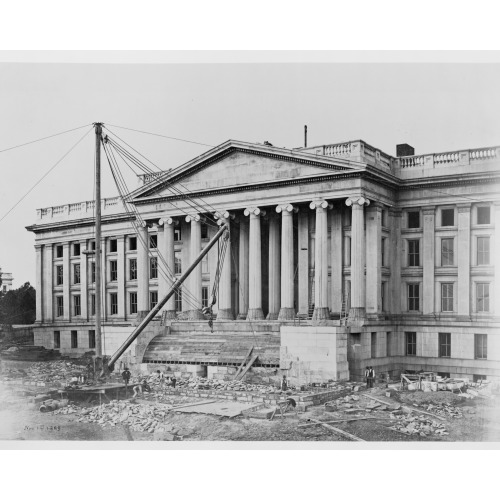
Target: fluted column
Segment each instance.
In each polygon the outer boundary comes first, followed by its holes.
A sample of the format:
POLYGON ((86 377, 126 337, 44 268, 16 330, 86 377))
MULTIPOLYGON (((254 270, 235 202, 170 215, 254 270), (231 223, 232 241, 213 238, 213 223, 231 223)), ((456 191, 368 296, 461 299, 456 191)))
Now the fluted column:
POLYGON ((43 317, 43 277, 44 276, 43 269, 43 262, 42 245, 35 245, 36 255, 36 320, 37 323, 42 323, 44 318, 43 317))
POLYGON ((249 292, 249 224, 246 218, 240 218, 239 243, 239 266, 238 277, 239 285, 238 283, 239 302, 238 319, 246 319, 248 310, 249 292))
POLYGON ((352 207, 351 238, 351 307, 349 313, 349 320, 355 320, 363 319, 366 315, 365 304, 365 250, 364 207, 371 203, 363 197, 356 197, 346 200, 346 205, 352 207))
MULTIPOLYGON (((159 300, 167 294, 172 285, 175 274, 175 257, 174 234, 175 227, 179 222, 169 217, 159 221, 160 227, 159 238, 159 253, 162 259, 158 259, 160 264, 162 260, 166 263, 166 268, 165 272, 159 272, 159 300)), ((175 319, 176 315, 175 308, 175 294, 167 302, 161 311, 165 312, 166 319, 175 319)))
POLYGON ((245 215, 250 217, 249 242, 249 306, 247 316, 247 320, 260 320, 264 319, 262 307, 262 277, 261 254, 261 232, 260 219, 261 215, 265 215, 265 212, 257 207, 245 209, 245 215))
MULTIPOLYGON (((190 308, 187 312, 188 318, 192 320, 203 319, 204 317, 201 311, 202 295, 202 268, 200 264, 193 270, 189 277, 189 284, 188 289, 191 295, 190 308), (198 305, 199 305, 201 309, 192 309, 198 305)), ((191 224, 190 241, 190 249, 189 253, 190 257, 190 263, 194 262, 201 252, 201 218, 199 214, 194 214, 192 215, 188 215, 185 220, 191 224)))
POLYGON ((333 206, 326 201, 325 200, 314 201, 310 204, 310 208, 316 211, 315 249, 315 306, 313 316, 313 321, 318 322, 326 321, 330 319, 330 314, 328 304, 328 227, 327 209, 333 206))
POLYGON ((138 319, 143 318, 149 310, 149 260, 148 256, 149 246, 149 240, 147 227, 144 222, 144 225, 138 228, 137 260, 138 295, 137 297, 138 303, 137 305, 138 309, 138 319))
POLYGON ((268 297, 269 301, 268 308, 268 314, 266 319, 271 320, 277 320, 280 312, 280 298, 281 294, 280 285, 280 265, 281 260, 280 249, 280 232, 279 217, 271 215, 269 222, 269 234, 268 275, 268 297))
MULTIPOLYGON (((227 239, 225 255, 222 268, 219 286, 219 302, 217 316, 217 321, 224 320, 233 320, 234 318, 232 307, 232 292, 231 287, 232 267, 231 238, 229 237, 227 239)), ((218 220, 217 223, 220 227, 225 224, 230 228, 230 220, 235 216, 226 211, 218 220)), ((223 237, 228 237, 227 232, 223 237)))
POLYGON ((298 208, 290 204, 276 207, 277 212, 282 214, 281 254, 281 306, 278 319, 282 321, 293 320, 295 315, 294 296, 295 298, 294 281, 294 253, 293 230, 293 213, 298 212, 298 208))

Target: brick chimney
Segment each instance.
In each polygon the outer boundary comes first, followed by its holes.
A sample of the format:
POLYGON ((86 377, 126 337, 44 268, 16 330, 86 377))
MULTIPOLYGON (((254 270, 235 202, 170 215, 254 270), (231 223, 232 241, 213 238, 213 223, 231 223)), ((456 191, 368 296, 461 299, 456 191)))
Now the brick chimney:
POLYGON ((413 147, 407 144, 398 144, 396 147, 396 153, 397 157, 408 156, 412 156, 416 153, 413 147))

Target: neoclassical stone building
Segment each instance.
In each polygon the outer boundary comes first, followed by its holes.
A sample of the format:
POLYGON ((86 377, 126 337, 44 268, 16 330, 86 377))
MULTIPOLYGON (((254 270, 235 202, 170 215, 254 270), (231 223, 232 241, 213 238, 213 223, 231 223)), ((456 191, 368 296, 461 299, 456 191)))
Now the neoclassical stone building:
MULTIPOLYGON (((255 348, 262 368, 284 370, 301 382, 362 376, 365 365, 373 365, 378 373, 420 369, 475 379, 500 376, 500 270, 495 265, 496 226, 500 225, 500 147, 494 147, 417 156, 409 146, 400 144, 396 158, 360 141, 291 150, 231 140, 166 173, 141 176, 142 185, 124 202, 118 198, 103 200, 104 350, 110 355, 131 330, 133 324, 167 292, 171 284, 197 255, 222 222, 229 222, 230 236, 219 281, 213 333, 200 309, 210 301, 216 275, 218 252, 213 250, 191 275, 181 293, 166 304, 163 313, 127 355, 130 362, 164 364, 211 376, 227 372, 240 364, 250 345, 255 348)), ((38 209, 36 223, 26 228, 36 235, 37 281, 37 343, 75 355, 93 349, 93 319, 95 300, 93 201, 38 209)))

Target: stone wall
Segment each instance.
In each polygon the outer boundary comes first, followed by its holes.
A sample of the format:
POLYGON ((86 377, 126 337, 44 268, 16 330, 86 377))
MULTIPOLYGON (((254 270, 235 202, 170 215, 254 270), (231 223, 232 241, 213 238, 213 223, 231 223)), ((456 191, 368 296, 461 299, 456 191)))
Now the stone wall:
POLYGON ((329 380, 349 380, 349 369, 347 359, 347 329, 340 327, 325 327, 305 326, 301 327, 281 326, 280 368, 286 372, 293 386, 318 382, 325 382, 329 380))

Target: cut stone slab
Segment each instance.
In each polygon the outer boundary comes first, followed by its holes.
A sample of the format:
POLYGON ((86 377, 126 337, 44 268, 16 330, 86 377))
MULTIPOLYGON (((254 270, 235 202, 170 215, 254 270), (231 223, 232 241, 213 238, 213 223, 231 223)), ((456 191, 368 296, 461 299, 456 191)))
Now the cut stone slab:
POLYGON ((261 409, 254 411, 249 411, 245 410, 244 409, 243 414, 249 418, 264 419, 270 419, 275 410, 273 409, 263 408, 265 409, 261 409))
POLYGON ((229 401, 225 400, 223 401, 219 401, 202 404, 195 406, 190 406, 182 408, 172 408, 171 411, 186 413, 197 413, 219 415, 217 416, 235 417, 242 414, 243 411, 253 411, 262 408, 263 404, 261 403, 254 404, 235 401, 229 401))

